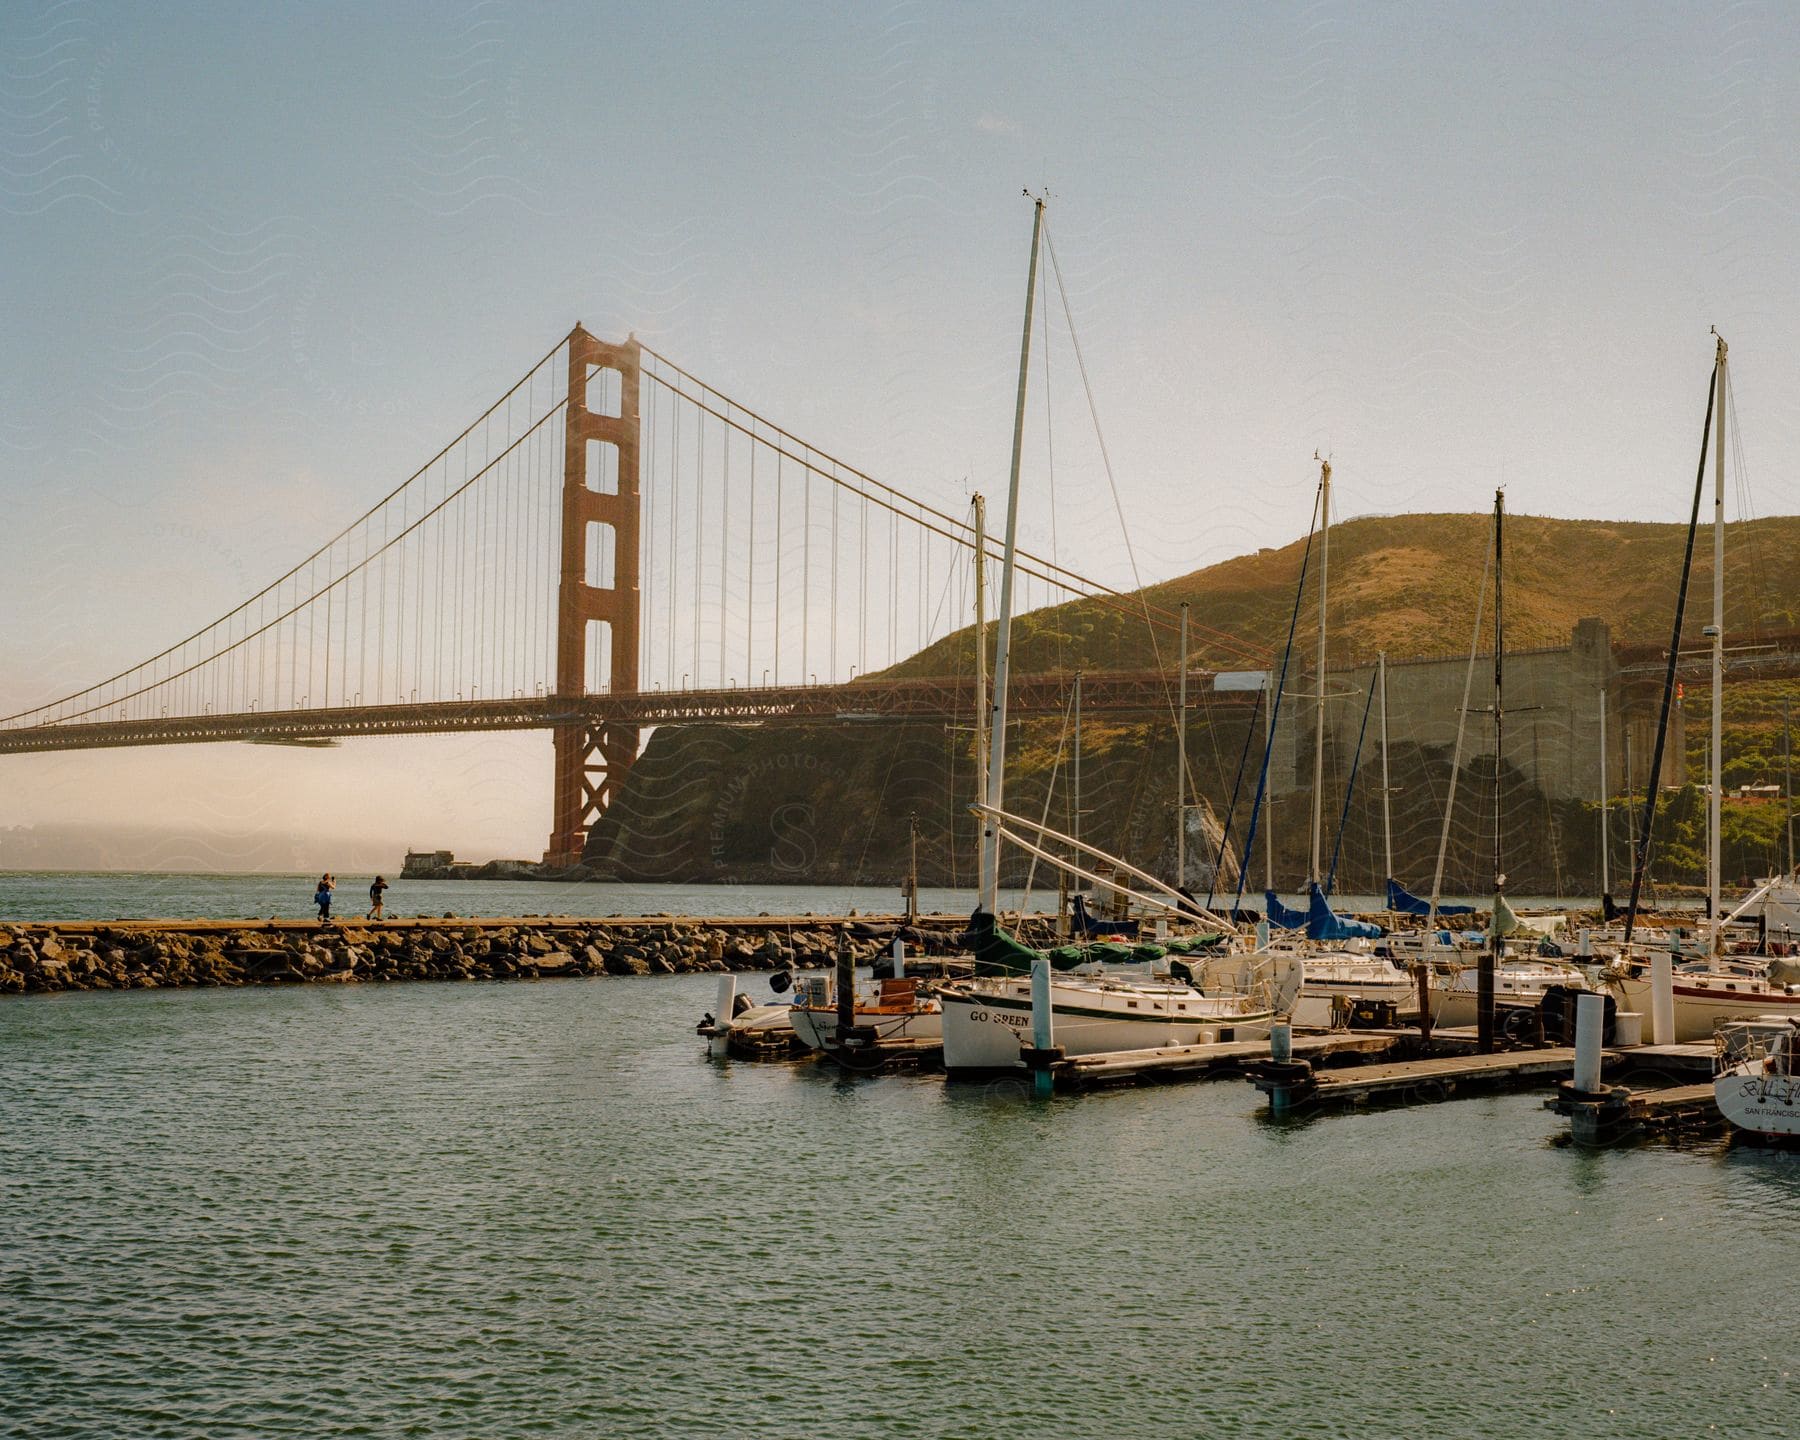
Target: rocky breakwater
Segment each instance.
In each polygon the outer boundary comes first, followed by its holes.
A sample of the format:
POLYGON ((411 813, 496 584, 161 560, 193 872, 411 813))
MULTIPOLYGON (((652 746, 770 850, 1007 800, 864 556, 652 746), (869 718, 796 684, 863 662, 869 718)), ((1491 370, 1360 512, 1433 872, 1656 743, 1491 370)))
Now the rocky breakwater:
MULTIPOLYGON (((651 919, 628 921, 454 920, 320 926, 314 923, 122 922, 107 924, 0 924, 0 995, 83 990, 310 983, 503 980, 569 976, 628 976, 824 967, 833 963, 841 942, 861 965, 888 953, 890 941, 861 923, 805 918, 791 921, 692 921, 651 919)), ((958 923, 909 929, 911 953, 954 954, 958 923)))

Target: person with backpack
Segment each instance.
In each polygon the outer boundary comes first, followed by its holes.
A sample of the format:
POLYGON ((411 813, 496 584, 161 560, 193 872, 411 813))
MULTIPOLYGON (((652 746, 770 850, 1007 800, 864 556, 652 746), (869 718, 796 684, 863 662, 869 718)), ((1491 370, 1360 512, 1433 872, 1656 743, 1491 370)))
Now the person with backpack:
POLYGON ((370 908, 365 918, 379 922, 384 919, 383 907, 384 903, 384 894, 389 885, 381 875, 377 875, 369 888, 370 908))

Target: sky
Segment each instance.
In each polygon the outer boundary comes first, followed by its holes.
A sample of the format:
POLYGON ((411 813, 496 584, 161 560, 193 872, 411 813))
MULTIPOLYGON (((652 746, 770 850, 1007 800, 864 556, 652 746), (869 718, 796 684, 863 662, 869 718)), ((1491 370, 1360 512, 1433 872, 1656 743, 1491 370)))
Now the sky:
MULTIPOLYGON (((1111 583, 1161 579, 1305 533, 1319 451, 1331 455, 1339 514, 1485 509, 1501 483, 1514 513, 1661 520, 1685 517, 1715 326, 1730 340, 1744 465, 1731 513, 1788 513, 1800 359, 1796 346, 1800 18, 1778 4, 1684 5, 1092 5, 108 4, 14 0, 0 9, 0 596, 0 707, 20 710, 123 668, 227 611, 332 534, 456 433, 578 320, 602 336, 630 332, 814 443, 947 510, 1005 485, 1030 206, 1021 189, 1048 190, 1053 235, 1130 539, 1122 538, 1057 309, 1055 511, 1029 454, 1024 538, 1111 583)), ((227 868, 245 835, 329 836, 487 856, 539 854, 548 831, 550 740, 523 735, 350 742, 324 752, 223 745, 0 758, 0 825, 153 823, 219 837, 206 862, 227 868)))

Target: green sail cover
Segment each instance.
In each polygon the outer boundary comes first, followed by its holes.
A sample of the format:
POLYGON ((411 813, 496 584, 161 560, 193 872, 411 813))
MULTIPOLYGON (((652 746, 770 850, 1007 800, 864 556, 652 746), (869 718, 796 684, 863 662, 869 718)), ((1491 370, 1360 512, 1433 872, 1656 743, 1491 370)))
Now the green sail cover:
POLYGON ((1171 940, 1163 944, 1130 945, 1103 941, 1085 945, 1062 945, 1043 952, 1022 944, 993 923, 972 925, 971 936, 976 975, 1028 975, 1036 958, 1047 958, 1054 971, 1067 971, 1095 961, 1117 964, 1141 963, 1164 957, 1167 953, 1185 954, 1215 945, 1223 937, 1213 934, 1171 940))

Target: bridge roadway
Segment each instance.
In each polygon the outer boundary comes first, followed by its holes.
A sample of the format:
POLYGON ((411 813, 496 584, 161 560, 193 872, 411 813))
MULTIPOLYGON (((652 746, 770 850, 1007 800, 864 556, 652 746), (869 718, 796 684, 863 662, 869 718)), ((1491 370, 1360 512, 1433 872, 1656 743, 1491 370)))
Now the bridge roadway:
MULTIPOLYGON (((574 697, 552 695, 119 720, 0 729, 0 754, 213 742, 310 744, 340 737, 545 729, 576 725, 629 726, 971 720, 974 683, 964 676, 858 680, 839 684, 695 690, 649 690, 631 694, 597 693, 574 697)), ((1139 715, 1169 714, 1174 704, 1176 675, 1161 671, 1083 673, 1083 709, 1088 714, 1139 715)), ((1762 637, 1727 652, 1726 669, 1737 680, 1800 678, 1800 631, 1762 637)), ((1069 702, 1072 672, 1013 676, 1008 705, 1013 717, 1060 714, 1069 702)), ((1636 646, 1615 649, 1621 679, 1637 690, 1658 687, 1666 664, 1666 647, 1636 646)), ((1213 690, 1211 671, 1191 672, 1190 704, 1249 706, 1255 692, 1213 690)), ((1708 651, 1683 649, 1677 674, 1686 682, 1703 682, 1710 674, 1708 651)))
MULTIPOLYGON (((539 696, 117 720, 0 730, 0 754, 210 742, 238 742, 305 745, 342 737, 545 729, 574 725, 653 726, 684 724, 763 725, 773 723, 880 722, 972 719, 973 683, 967 676, 859 680, 842 684, 591 694, 577 697, 539 696)), ((1089 714, 1167 714, 1173 709, 1176 678, 1173 673, 1146 671, 1083 674, 1083 710, 1089 714)), ((1012 717, 1060 714, 1069 703, 1073 674, 1014 675, 1007 706, 1012 717)), ((1208 702, 1246 706, 1254 701, 1254 692, 1210 692, 1208 702)), ((1211 675, 1196 673, 1195 681, 1210 686, 1211 675)))

